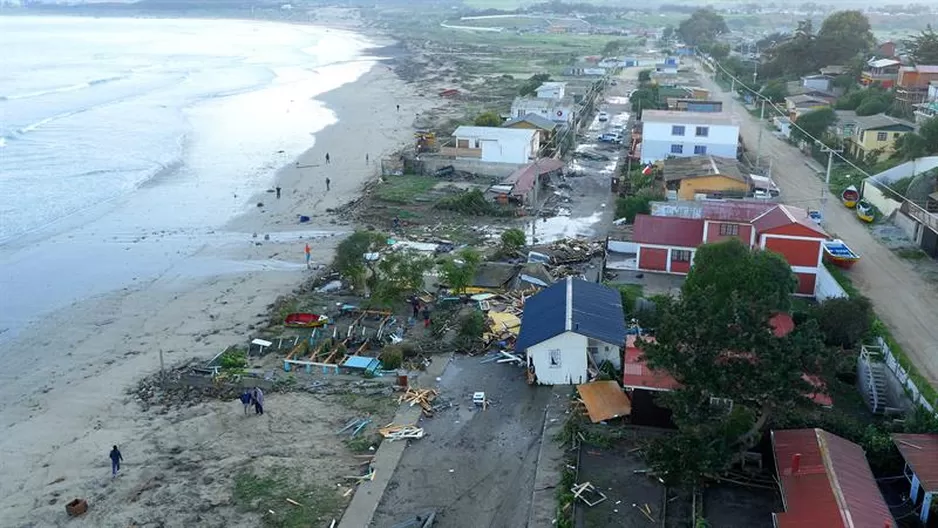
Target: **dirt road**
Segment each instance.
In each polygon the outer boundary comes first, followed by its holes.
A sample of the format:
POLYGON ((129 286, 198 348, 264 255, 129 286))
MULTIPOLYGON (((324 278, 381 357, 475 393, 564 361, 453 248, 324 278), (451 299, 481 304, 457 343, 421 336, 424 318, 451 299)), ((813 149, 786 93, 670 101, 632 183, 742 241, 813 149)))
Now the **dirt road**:
POLYGON ((516 527, 526 526, 546 408, 551 394, 551 388, 527 386, 522 368, 496 363, 481 364, 479 357, 456 356, 443 374, 440 386, 442 398, 450 399, 455 406, 421 423, 428 436, 408 446, 374 516, 372 527, 387 527, 429 510, 437 510, 437 524, 451 528, 516 527), (470 401, 473 391, 484 391, 494 404, 485 411, 476 410, 470 401))
MULTIPOLYGON (((924 377, 934 386, 938 387, 938 285, 925 280, 907 263, 877 241, 866 227, 858 221, 853 211, 843 207, 837 197, 830 197, 826 209, 825 229, 833 236, 844 239, 852 249, 862 254, 862 260, 848 273, 857 289, 872 300, 877 314, 888 326, 896 339, 924 377)), ((780 189, 782 202, 805 208, 820 208, 820 199, 823 182, 812 168, 807 165, 808 158, 792 146, 773 136, 769 130, 763 130, 761 147, 762 157, 774 159, 773 176, 780 189)), ((738 120, 742 137, 749 149, 757 147, 760 124, 740 103, 724 92, 705 74, 701 74, 701 82, 718 99, 724 101, 724 109, 738 120)))

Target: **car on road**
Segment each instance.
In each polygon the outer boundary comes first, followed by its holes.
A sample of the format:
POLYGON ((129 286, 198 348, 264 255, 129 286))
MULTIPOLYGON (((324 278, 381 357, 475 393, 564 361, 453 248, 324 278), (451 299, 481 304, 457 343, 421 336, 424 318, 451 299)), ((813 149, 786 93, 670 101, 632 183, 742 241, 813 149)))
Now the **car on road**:
POLYGON ((608 113, 604 111, 600 111, 598 115, 598 119, 601 123, 602 122, 608 121, 609 117, 608 113))
POLYGON ((598 139, 600 142, 615 143, 619 143, 621 140, 621 136, 617 133, 604 133, 599 136, 598 139))

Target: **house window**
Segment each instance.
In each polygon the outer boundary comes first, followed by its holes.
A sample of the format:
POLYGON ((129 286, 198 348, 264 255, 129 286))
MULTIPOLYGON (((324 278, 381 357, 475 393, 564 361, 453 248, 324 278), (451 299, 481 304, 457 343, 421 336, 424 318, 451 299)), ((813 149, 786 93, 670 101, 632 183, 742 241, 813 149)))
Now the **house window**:
POLYGON ((690 262, 691 252, 687 250, 671 250, 671 262, 690 262))
POLYGON ((898 139, 899 138, 901 134, 897 132, 893 134, 893 138, 896 139, 898 139))
POLYGON ((469 148, 469 140, 467 139, 457 139, 457 148, 469 148))
POLYGON ((672 144, 670 148, 670 153, 675 154, 682 154, 683 152, 683 145, 679 144, 672 144))
POLYGON ((549 349, 549 364, 550 368, 560 368, 561 364, 561 349, 549 349))
POLYGON ((739 236, 739 224, 720 224, 719 231, 720 236, 739 236))
POLYGON ((708 137, 709 133, 709 127, 703 127, 699 126, 697 127, 696 128, 696 133, 695 133, 697 137, 708 137))
POLYGON ((701 155, 703 155, 707 153, 707 147, 704 145, 695 145, 694 148, 694 154, 701 155))
POLYGON ((684 136, 685 134, 685 127, 683 126, 672 126, 672 135, 675 136, 684 136))
POLYGON ((878 132, 876 138, 877 142, 882 142, 887 140, 888 136, 887 132, 878 132))
POLYGON ((474 142, 474 148, 477 149, 481 148, 481 142, 479 139, 475 139, 474 142))

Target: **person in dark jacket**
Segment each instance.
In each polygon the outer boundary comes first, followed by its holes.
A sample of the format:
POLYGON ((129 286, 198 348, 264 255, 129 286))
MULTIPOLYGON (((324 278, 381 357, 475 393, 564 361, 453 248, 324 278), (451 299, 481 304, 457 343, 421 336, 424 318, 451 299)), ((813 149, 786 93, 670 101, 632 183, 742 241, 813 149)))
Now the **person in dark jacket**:
POLYGON ((120 464, 122 460, 122 455, 117 446, 114 445, 109 455, 111 461, 112 473, 112 477, 116 476, 120 469, 120 464))
POLYGON ((244 407, 244 413, 247 417, 250 408, 253 404, 253 399, 250 391, 246 391, 241 394, 239 398, 244 407))

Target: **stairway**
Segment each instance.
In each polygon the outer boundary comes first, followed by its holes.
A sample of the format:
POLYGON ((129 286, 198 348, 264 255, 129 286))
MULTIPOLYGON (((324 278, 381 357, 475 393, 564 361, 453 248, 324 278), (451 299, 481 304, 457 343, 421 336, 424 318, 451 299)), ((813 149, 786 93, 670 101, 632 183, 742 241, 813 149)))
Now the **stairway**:
POLYGON ((888 403, 887 398, 887 391, 885 365, 877 361, 871 361, 867 362, 868 369, 867 392, 867 401, 870 408, 873 413, 879 415, 884 414, 886 408, 888 403))

